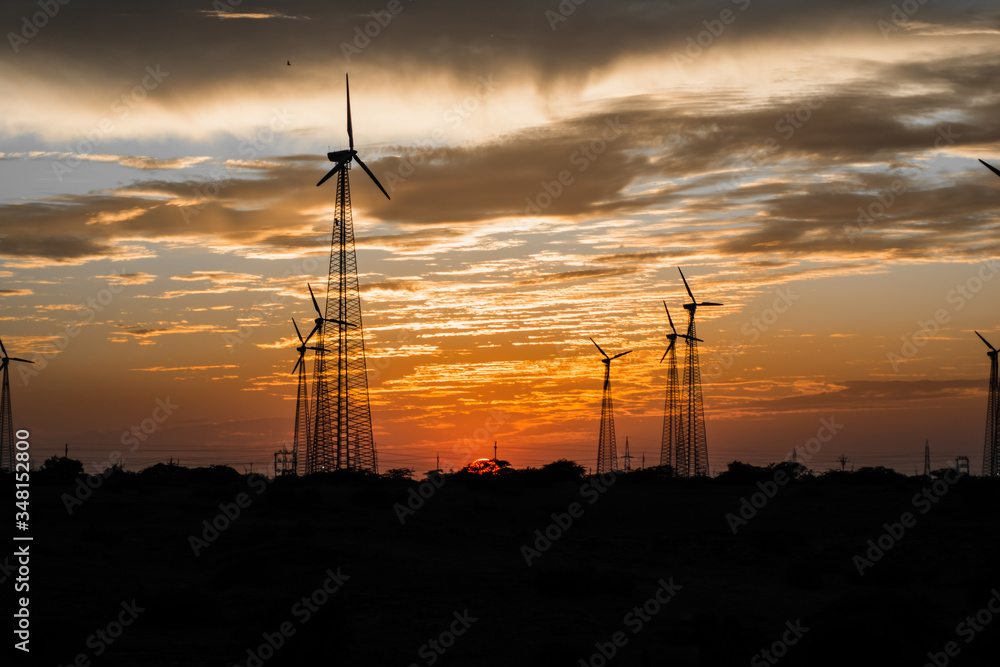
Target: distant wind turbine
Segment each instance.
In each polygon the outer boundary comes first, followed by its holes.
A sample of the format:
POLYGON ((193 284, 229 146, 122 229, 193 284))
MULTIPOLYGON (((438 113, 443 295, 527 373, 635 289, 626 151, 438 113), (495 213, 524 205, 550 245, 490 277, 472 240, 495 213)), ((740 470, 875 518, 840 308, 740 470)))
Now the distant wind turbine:
POLYGON ((9 380, 9 368, 10 362, 35 363, 26 359, 10 357, 0 339, 0 350, 2 354, 0 358, 0 370, 2 370, 2 391, 0 391, 0 460, 0 467, 13 471, 15 464, 15 442, 12 415, 9 380))
POLYGON ((605 366, 598 453, 597 470, 598 475, 616 470, 617 466, 617 459, 612 398, 610 383, 611 362, 631 352, 631 350, 617 354, 613 357, 609 357, 591 337, 590 339, 603 357, 602 362, 605 366))
POLYGON ((676 342, 678 338, 688 340, 690 336, 683 334, 678 334, 671 317, 665 301, 663 303, 671 330, 666 336, 669 342, 667 349, 661 358, 660 363, 669 357, 668 370, 668 375, 659 466, 668 465, 676 468, 676 461, 687 461, 687 454, 679 449, 683 440, 680 433, 681 422, 680 386, 677 365, 676 342))
POLYGON ((698 354, 695 316, 697 308, 720 306, 724 304, 713 302, 697 302, 680 267, 678 268, 691 302, 682 306, 689 312, 689 325, 686 338, 687 349, 683 389, 683 406, 681 412, 680 437, 677 452, 683 455, 676 462, 675 472, 681 477, 699 476, 708 476, 710 472, 708 460, 707 437, 705 424, 700 369, 698 354))
POLYGON ((293 317, 292 322, 301 345, 296 348, 299 355, 292 373, 298 372, 298 386, 292 460, 297 469, 298 454, 301 449, 304 453, 309 442, 311 434, 310 425, 310 412, 306 374, 305 354, 307 350, 319 351, 323 348, 308 346, 308 342, 319 329, 321 324, 315 324, 312 330, 304 340, 293 317))
POLYGON ((985 343, 990 350, 987 354, 991 361, 991 367, 989 385, 986 432, 983 461, 983 475, 987 477, 1000 477, 1000 376, 998 372, 998 350, 991 345, 977 330, 976 335, 985 343))

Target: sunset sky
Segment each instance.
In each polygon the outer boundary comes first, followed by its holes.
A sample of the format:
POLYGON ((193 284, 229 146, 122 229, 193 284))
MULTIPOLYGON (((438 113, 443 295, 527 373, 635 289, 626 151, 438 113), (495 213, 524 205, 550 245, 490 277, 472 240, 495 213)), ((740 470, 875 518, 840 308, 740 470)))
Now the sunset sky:
POLYGON ((347 147, 344 75, 350 73, 356 148, 393 197, 388 202, 359 169, 351 177, 374 428, 380 467, 455 468, 494 451, 519 468, 565 458, 595 465, 603 367, 590 335, 610 354, 633 349, 612 368, 619 454, 628 435, 634 464, 658 460, 666 375, 663 300, 685 324, 682 266, 698 299, 726 304, 698 311, 709 451, 714 470, 735 459, 761 464, 781 460, 831 419, 844 426, 807 465, 825 471, 843 453, 857 465, 888 465, 911 474, 929 438, 935 468, 964 453, 981 470, 989 361, 973 329, 1000 346, 1000 180, 976 161, 1000 162, 1000 13, 997 2, 711 1, 670 3, 587 0, 496 2, 84 2, 3 4, 0 93, 0 334, 10 354, 38 361, 11 367, 15 428, 30 428, 36 462, 64 449, 91 468, 121 450, 130 470, 178 456, 184 465, 271 463, 273 452, 292 439, 295 399, 293 319, 312 319, 306 283, 325 284, 335 188, 314 186, 330 167, 325 152, 347 147), (153 416, 165 417, 138 443, 127 432, 153 416))

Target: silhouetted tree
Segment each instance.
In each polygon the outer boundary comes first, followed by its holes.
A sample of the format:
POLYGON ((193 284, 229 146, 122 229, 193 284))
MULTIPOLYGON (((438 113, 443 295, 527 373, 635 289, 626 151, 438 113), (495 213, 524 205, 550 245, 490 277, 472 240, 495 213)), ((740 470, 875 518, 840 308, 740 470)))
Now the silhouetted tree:
POLYGON ((84 473, 84 467, 81 461, 55 455, 46 460, 35 474, 35 479, 44 482, 52 482, 56 483, 73 482, 76 478, 84 473))

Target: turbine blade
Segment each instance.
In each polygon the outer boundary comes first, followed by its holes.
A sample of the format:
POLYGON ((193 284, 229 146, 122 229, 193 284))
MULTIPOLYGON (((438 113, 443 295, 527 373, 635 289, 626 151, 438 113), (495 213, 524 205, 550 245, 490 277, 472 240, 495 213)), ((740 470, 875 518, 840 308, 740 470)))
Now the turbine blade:
POLYGON ((979 160, 981 163, 993 172, 998 176, 1000 176, 1000 170, 982 160, 979 160))
POLYGON ((592 337, 590 339, 592 342, 597 348, 605 358, 609 358, 608 356, 598 344, 594 341, 592 337))
POLYGON ((983 336, 976 331, 976 335, 993 351, 997 351, 983 336))
POLYGON ((725 304, 713 302, 703 302, 696 305, 701 306, 722 306, 725 304))
POLYGON ((676 334, 676 329, 672 321, 672 319, 669 313, 669 310, 664 300, 663 302, 666 312, 668 319, 668 321, 674 334, 676 334))
POLYGON ((302 338, 301 334, 297 326, 297 324, 293 318, 292 320, 298 337, 300 341, 304 346, 305 342, 302 338))
POLYGON ((16 361, 34 364, 35 363, 34 361, 18 358, 8 358, 8 361, 16 361))
POLYGON ((693 303, 697 303, 682 271, 680 267, 678 268, 686 289, 693 303))
POLYGON ((5 348, 2 343, 2 340, 0 340, 0 350, 2 350, 2 354, 5 358, 8 356, 5 348))
POLYGON ((341 163, 337 163, 317 184, 317 187, 321 185, 331 178, 341 167, 341 163))
POLYGON ((669 345, 668 347, 661 358, 660 363, 661 363, 665 360, 667 356, 674 347, 675 343, 675 340, 671 340, 669 345))
POLYGON ((316 324, 312 330, 303 342, 303 345, 307 344, 308 342, 316 332, 320 329, 320 325, 316 324))
POLYGON ((679 337, 692 341, 704 342, 703 340, 698 338, 686 335, 679 335, 679 337))
POLYGON ((613 360, 626 355, 632 352, 634 350, 628 350, 630 351, 623 352, 618 354, 613 357, 610 358, 610 360, 613 360))
POLYGON ((295 365, 293 369, 292 374, 296 373, 301 363, 302 364, 303 362, 304 354, 305 353, 301 354, 295 365))
POLYGON ((355 161, 359 164, 375 183, 387 198, 387 199, 391 199, 387 192, 375 176, 368 167, 364 163, 359 156, 355 155, 354 157, 355 161))
POLYGON ((349 75, 345 73, 347 97, 347 129, 349 137, 349 146, 352 151, 354 147, 354 145, 351 112, 349 86, 349 75))
POLYGON ((311 284, 307 283, 314 307, 319 317, 322 318, 323 314, 320 309, 317 301, 311 288, 311 284))

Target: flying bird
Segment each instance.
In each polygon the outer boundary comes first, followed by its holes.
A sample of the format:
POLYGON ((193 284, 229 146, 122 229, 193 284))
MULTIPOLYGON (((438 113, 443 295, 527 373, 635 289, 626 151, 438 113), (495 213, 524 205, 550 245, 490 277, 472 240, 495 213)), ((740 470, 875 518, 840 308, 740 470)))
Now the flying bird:
POLYGON ((286 61, 288 66, 292 65, 291 64, 290 61, 286 61))

